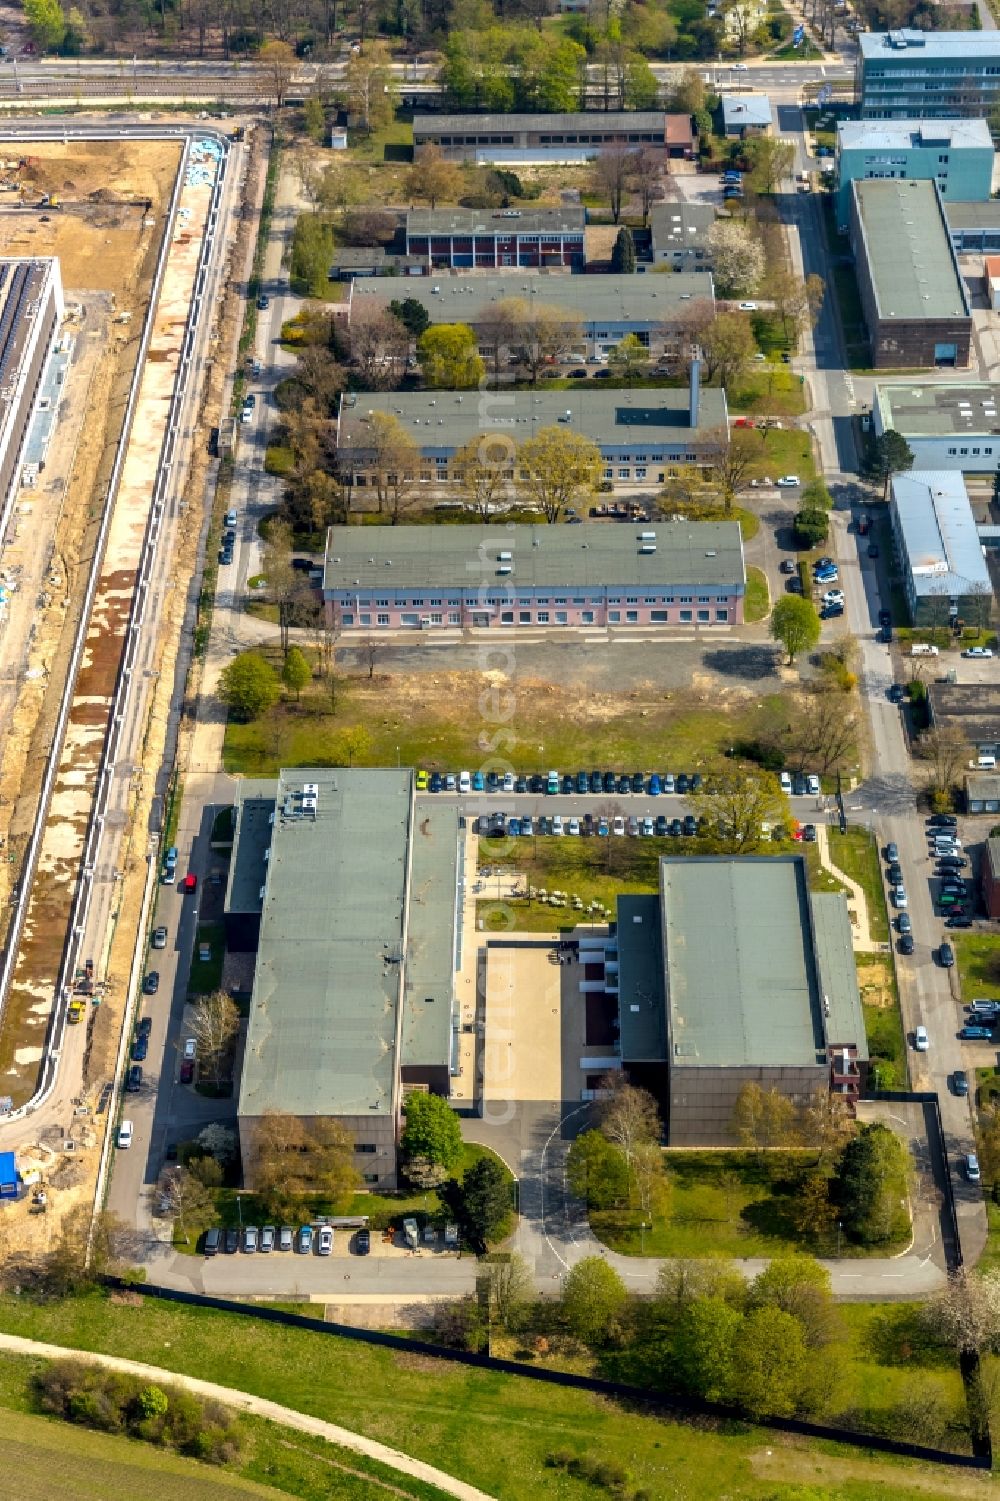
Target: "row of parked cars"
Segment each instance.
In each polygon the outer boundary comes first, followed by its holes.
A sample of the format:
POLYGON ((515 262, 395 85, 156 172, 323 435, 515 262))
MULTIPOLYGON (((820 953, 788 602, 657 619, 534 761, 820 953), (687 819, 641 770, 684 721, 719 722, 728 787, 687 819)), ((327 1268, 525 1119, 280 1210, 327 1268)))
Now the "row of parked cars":
MULTIPOLYGON (((245 1225, 242 1229, 213 1227, 206 1232, 203 1247, 205 1256, 210 1257, 219 1253, 234 1254, 239 1250, 246 1254, 295 1251, 301 1254, 331 1255, 334 1247, 334 1228, 325 1224, 305 1224, 298 1229, 285 1225, 280 1227, 245 1225)), ((353 1251, 359 1255, 367 1255, 371 1251, 370 1232, 364 1228, 356 1231, 353 1240, 353 1251)))
MULTIPOLYGON (((702 773, 632 773, 596 770, 561 774, 556 770, 528 775, 490 771, 448 773, 421 771, 416 772, 416 791, 470 794, 475 792, 541 795, 603 795, 608 796, 645 795, 652 796, 697 794, 705 786, 702 773)), ((779 778, 782 791, 793 796, 818 795, 821 789, 820 778, 814 774, 792 773, 782 771, 779 778)))
POLYGON ((640 817, 596 817, 588 812, 581 817, 556 815, 551 817, 545 815, 520 817, 497 812, 480 815, 476 821, 476 832, 487 837, 579 836, 694 837, 700 832, 704 821, 691 814, 669 820, 665 815, 640 817))

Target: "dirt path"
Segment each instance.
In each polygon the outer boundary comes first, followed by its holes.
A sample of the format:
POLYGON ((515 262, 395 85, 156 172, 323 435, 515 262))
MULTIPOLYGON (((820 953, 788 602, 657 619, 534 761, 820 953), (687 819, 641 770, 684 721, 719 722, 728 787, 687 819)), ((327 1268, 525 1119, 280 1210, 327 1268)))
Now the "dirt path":
POLYGON ((459 1501, 495 1501, 489 1495, 426 1463, 364 1436, 257 1396, 154 1366, 100 1353, 67 1348, 0 1332, 0 1348, 19 1355, 55 1359, 72 1358, 136 1376, 149 1381, 175 1386, 234 1408, 333 1443, 436 1487, 459 1501))

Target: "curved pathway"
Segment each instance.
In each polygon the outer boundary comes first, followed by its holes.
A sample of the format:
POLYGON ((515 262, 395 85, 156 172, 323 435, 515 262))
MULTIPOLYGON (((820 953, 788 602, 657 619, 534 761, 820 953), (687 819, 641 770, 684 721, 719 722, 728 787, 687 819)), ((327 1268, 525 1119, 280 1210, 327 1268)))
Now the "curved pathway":
POLYGON ((0 1348, 14 1354, 52 1359, 71 1358, 167 1385, 172 1385, 284 1426, 314 1436, 371 1459, 433 1486, 460 1501, 495 1501, 488 1494, 426 1463, 357 1433, 260 1397, 159 1367, 97 1352, 64 1347, 0 1332, 0 1348))

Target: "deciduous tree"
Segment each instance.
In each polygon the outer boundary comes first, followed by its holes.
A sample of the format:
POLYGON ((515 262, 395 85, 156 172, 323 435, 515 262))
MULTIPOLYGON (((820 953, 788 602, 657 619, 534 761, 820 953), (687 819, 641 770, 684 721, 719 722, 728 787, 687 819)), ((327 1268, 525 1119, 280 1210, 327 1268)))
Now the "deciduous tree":
POLYGON ((516 464, 516 446, 509 435, 485 433, 473 439, 456 453, 450 464, 452 476, 456 479, 464 501, 486 522, 502 504, 512 499, 514 475, 516 464))
POLYGON ((62 44, 66 31, 66 18, 59 0, 24 0, 23 11, 33 40, 38 48, 43 51, 54 51, 62 44))
POLYGON ((619 223, 625 195, 627 191, 632 168, 632 152, 623 144, 614 144, 602 149, 595 162, 593 172, 596 191, 608 200, 614 223, 619 223))
POLYGON ((608 366, 628 387, 647 372, 650 359, 649 348, 643 345, 636 333, 629 333, 616 344, 608 354, 608 366))
POLYGON ((454 1179, 443 1189, 443 1196, 460 1221, 467 1239, 482 1253, 491 1242, 501 1239, 508 1225, 511 1211, 511 1186, 509 1176, 499 1161, 494 1156, 482 1156, 467 1170, 460 1185, 454 1179))
POLYGON ((801 1325, 793 1316, 776 1307, 758 1307, 747 1313, 738 1326, 733 1341, 734 1397, 750 1415, 790 1416, 798 1407, 808 1373, 809 1357, 801 1325))
POLYGON ((388 309, 361 302, 352 313, 350 332, 350 353, 361 383, 366 389, 383 390, 396 388, 402 376, 410 348, 410 334, 400 321, 388 309))
POLYGON ((381 128, 392 120, 395 107, 397 91, 392 71, 388 44, 381 40, 365 42, 357 52, 352 52, 344 68, 343 85, 343 99, 349 111, 356 116, 361 126, 367 133, 381 128))
POLYGON ((862 1126, 844 1148, 837 1169, 835 1190, 845 1231, 860 1244, 879 1244, 891 1239, 906 1222, 905 1196, 907 1188, 908 1159, 904 1148, 889 1126, 878 1122, 862 1126))
POLYGON ((419 481, 420 450, 394 413, 374 411, 369 419, 366 440, 366 457, 380 514, 389 514, 393 524, 397 524, 402 513, 415 498, 419 481))
POLYGON ((742 1145, 761 1154, 767 1149, 790 1146, 796 1139, 796 1113, 794 1101, 773 1087, 765 1091, 758 1083, 750 1081, 737 1094, 733 1116, 734 1131, 742 1145))
POLYGON ((420 1091, 411 1091, 405 1100, 405 1122, 400 1143, 404 1159, 423 1158, 447 1171, 453 1170, 460 1160, 462 1149, 461 1131, 458 1118, 446 1100, 437 1095, 420 1091))
POLYGON ((280 695, 280 681, 274 669, 259 653, 250 651, 241 653, 223 668, 219 678, 218 696, 236 718, 246 722, 256 719, 275 703, 280 695))
POLYGON ((318 1196, 336 1202, 346 1201, 361 1183, 355 1162, 354 1139, 338 1121, 321 1117, 307 1119, 278 1112, 266 1112, 257 1122, 253 1132, 252 1149, 255 1161, 255 1182, 258 1194, 275 1222, 296 1220, 308 1207, 311 1197, 318 1196))
POLYGON ((778 1308, 798 1319, 809 1347, 817 1350, 832 1343, 838 1331, 829 1270, 812 1256, 794 1253, 774 1257, 763 1271, 755 1277, 750 1290, 751 1306, 778 1308))
POLYGON ((705 819, 708 833, 720 850, 732 854, 748 854, 758 849, 762 841, 762 823, 788 822, 790 815, 788 801, 782 792, 775 774, 759 768, 728 768, 711 776, 696 795, 697 812, 705 819))
POLYGON ((562 1295, 562 1311, 571 1331, 586 1344, 599 1345, 607 1343, 624 1313, 628 1295, 623 1281, 616 1271, 601 1256, 589 1256, 575 1263, 566 1275, 562 1295))
POLYGON ((312 94, 307 97, 304 107, 304 124, 306 133, 313 142, 318 145, 324 145, 326 137, 326 126, 325 113, 322 100, 318 94, 312 94))
POLYGON ((924 1316, 929 1333, 936 1339, 942 1339, 960 1353, 982 1352, 996 1349, 1000 1343, 1000 1272, 993 1270, 982 1272, 962 1268, 950 1274, 947 1287, 932 1297, 924 1307, 924 1316))
POLYGON ((708 245, 719 290, 724 296, 747 296, 756 290, 763 278, 765 270, 765 257, 763 245, 749 224, 720 218, 711 227, 708 237, 708 245))
POLYGON ((611 272, 615 274, 633 274, 636 269, 636 259, 635 246, 631 230, 628 226, 624 226, 619 229, 612 251, 611 260, 611 272))
POLYGON ((567 1158, 567 1180, 573 1193, 585 1201, 590 1209, 600 1211, 627 1203, 630 1189, 628 1164, 621 1149, 610 1141, 598 1130, 589 1130, 580 1134, 572 1143, 567 1158))
POLYGON ((481 1264, 487 1281, 487 1292, 492 1320, 506 1330, 516 1326, 520 1312, 533 1296, 534 1286, 531 1268, 518 1252, 496 1252, 487 1256, 481 1264))
POLYGON ((296 60, 294 50, 287 42, 275 39, 265 42, 258 54, 270 81, 276 107, 279 109, 283 107, 289 84, 294 71, 296 60))
POLYGON ((932 792, 950 794, 971 755, 971 747, 961 727, 952 722, 932 726, 920 735, 918 741, 918 751, 921 758, 928 765, 929 785, 932 792))
POLYGON ((757 136, 743 142, 743 152, 749 162, 747 181, 749 188, 760 194, 774 194, 781 181, 790 175, 794 162, 794 146, 792 142, 770 136, 757 136))
POLYGON ((566 507, 585 500, 594 490, 599 480, 602 464, 600 450, 593 440, 564 427, 553 426, 541 429, 534 437, 524 441, 518 449, 518 466, 526 493, 541 509, 548 523, 556 523, 566 507))
POLYGON ((463 174, 460 166, 445 157, 440 147, 430 143, 415 154, 414 164, 407 175, 407 194, 411 200, 426 201, 433 210, 439 202, 455 202, 462 192, 463 174))
POLYGON ((669 96, 668 107, 670 111, 692 116, 703 110, 706 105, 706 89, 700 70, 694 67, 689 67, 684 69, 675 83, 669 96))
POLYGON ((729 389, 736 385, 746 370, 756 350, 756 343, 749 319, 746 314, 737 312, 724 312, 712 317, 707 325, 694 331, 704 359, 706 379, 711 380, 718 377, 720 384, 729 389))
POLYGON ((484 377, 484 364, 478 352, 478 339, 472 328, 464 323, 431 325, 420 337, 417 346, 418 357, 426 384, 432 388, 451 390, 476 389, 484 377))
POLYGON ((676 1326, 673 1344, 674 1368, 683 1391, 708 1401, 728 1401, 735 1381, 733 1351, 741 1320, 740 1312, 719 1296, 707 1295, 685 1302, 676 1326))
POLYGON ((662 1130, 658 1107, 654 1098, 648 1091, 631 1084, 622 1073, 616 1071, 605 1075, 602 1081, 599 1108, 599 1120, 601 1132, 623 1152, 631 1176, 636 1151, 640 1144, 660 1141, 662 1130))
POLYGON ((191 1234, 197 1235, 210 1225, 215 1216, 215 1201, 210 1191, 199 1178, 182 1166, 167 1169, 151 1192, 158 1211, 175 1221, 186 1245, 190 1244, 191 1234))
POLYGON ((819 617, 812 601, 803 596, 785 595, 777 601, 772 612, 770 624, 770 633, 773 639, 781 644, 787 653, 789 666, 802 651, 809 651, 819 642, 821 627, 819 617))
POLYGON ((240 1012, 232 997, 223 991, 216 991, 199 999, 190 1009, 188 1026, 197 1043, 199 1075, 210 1078, 217 1087, 231 1067, 233 1048, 240 1024, 240 1012))
POLYGON ((729 434, 723 429, 714 435, 715 439, 710 445, 708 467, 712 483, 717 489, 726 515, 730 513, 734 501, 760 463, 760 450, 754 439, 752 431, 745 428, 736 428, 729 434))

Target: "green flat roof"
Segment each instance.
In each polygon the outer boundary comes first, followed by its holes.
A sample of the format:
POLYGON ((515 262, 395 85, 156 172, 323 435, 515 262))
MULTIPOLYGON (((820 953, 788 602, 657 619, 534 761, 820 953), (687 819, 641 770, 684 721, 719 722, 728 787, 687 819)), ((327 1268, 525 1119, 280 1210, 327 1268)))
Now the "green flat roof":
POLYGON ((239 1105, 240 1116, 258 1116, 268 1110, 323 1116, 390 1114, 395 1105, 395 1068, 413 773, 406 769, 352 770, 302 769, 282 772, 279 777, 239 1105), (307 783, 316 786, 314 811, 303 805, 307 783))
POLYGON ((666 1060, 667 1046, 664 1004, 664 975, 660 920, 660 900, 657 895, 622 894, 616 902, 618 961, 620 1048, 622 1060, 630 1063, 666 1060))
POLYGON ((334 527, 328 533, 323 585, 326 592, 384 588, 429 588, 478 590, 483 584, 519 588, 594 586, 727 586, 742 591, 745 575, 741 533, 738 522, 667 522, 631 525, 585 522, 575 526, 561 525, 334 527), (656 549, 643 553, 642 545, 656 549))
POLYGON ((857 204, 868 266, 880 320, 971 318, 970 310, 940 200, 934 182, 923 180, 852 180, 851 190, 857 204))
POLYGON ((823 1062, 823 1041, 805 865, 801 856, 780 857, 667 857, 660 861, 660 877, 670 1061, 679 1067, 808 1066, 823 1062))

